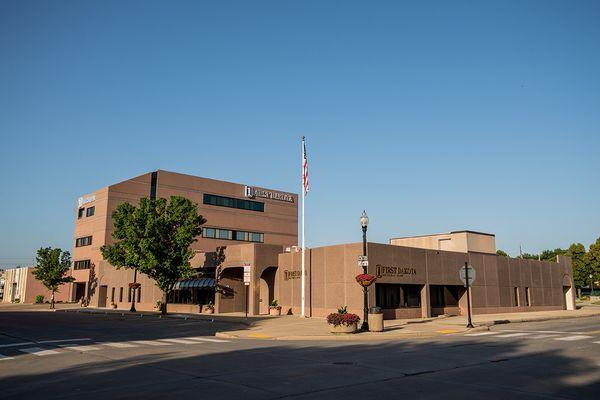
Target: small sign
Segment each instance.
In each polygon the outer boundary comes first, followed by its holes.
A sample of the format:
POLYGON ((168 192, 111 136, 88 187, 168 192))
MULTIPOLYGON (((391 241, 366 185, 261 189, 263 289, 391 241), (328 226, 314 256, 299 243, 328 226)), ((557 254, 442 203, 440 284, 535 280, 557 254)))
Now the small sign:
POLYGON ((358 265, 361 267, 368 267, 368 260, 359 260, 358 265))
MULTIPOLYGON (((474 268, 470 265, 468 267, 468 272, 469 281, 468 283, 470 287, 472 285, 474 281, 476 276, 476 272, 474 268)), ((467 286, 467 282, 466 278, 467 272, 465 265, 459 270, 459 276, 465 287, 467 286)))
POLYGON ((247 287, 248 286, 250 285, 251 275, 251 267, 249 263, 244 263, 244 267, 243 265, 244 271, 244 283, 247 287))
POLYGON ((359 263, 361 261, 368 261, 368 256, 364 255, 359 255, 358 258, 359 263))

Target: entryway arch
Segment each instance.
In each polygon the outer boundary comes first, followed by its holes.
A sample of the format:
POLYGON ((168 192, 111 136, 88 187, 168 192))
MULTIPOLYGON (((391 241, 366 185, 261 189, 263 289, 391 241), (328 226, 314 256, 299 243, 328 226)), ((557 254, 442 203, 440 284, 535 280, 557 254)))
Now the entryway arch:
POLYGON ((269 314, 269 306, 275 298, 275 279, 277 267, 267 267, 262 273, 259 280, 259 314, 269 314))

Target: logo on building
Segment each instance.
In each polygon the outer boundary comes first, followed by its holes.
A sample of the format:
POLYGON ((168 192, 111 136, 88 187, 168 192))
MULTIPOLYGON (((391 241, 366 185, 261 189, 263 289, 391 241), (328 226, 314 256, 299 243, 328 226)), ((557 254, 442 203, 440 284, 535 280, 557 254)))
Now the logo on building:
POLYGON ((376 267, 376 274, 378 278, 385 277, 401 277, 405 275, 416 275, 416 269, 411 267, 406 267, 388 266, 377 264, 376 267))
POLYGON ((250 198, 254 198, 258 197, 263 198, 274 200, 283 201, 293 203, 294 201, 293 196, 287 193, 277 192, 256 188, 249 186, 245 186, 245 197, 250 198))
POLYGON ((298 279, 301 278, 302 274, 300 270, 295 271, 285 270, 284 271, 284 280, 298 279))
POLYGON ((94 195, 85 197, 79 197, 77 203, 78 203, 78 207, 82 207, 84 205, 92 202, 96 200, 96 196, 94 195))

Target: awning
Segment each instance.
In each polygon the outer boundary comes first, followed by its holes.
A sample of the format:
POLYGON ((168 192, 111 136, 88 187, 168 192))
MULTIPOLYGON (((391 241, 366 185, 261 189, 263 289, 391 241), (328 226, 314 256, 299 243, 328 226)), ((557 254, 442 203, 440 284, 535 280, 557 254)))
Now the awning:
POLYGON ((197 279, 183 280, 178 281, 173 285, 173 290, 192 289, 215 288, 215 278, 195 278, 197 279))

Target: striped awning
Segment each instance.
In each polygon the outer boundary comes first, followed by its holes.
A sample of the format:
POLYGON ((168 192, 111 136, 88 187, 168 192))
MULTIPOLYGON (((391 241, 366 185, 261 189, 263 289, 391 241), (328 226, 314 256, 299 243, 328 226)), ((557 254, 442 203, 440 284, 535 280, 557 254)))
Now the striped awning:
POLYGON ((215 286, 215 278, 195 278, 197 279, 181 280, 177 281, 173 286, 173 290, 193 289, 214 288, 215 286))

